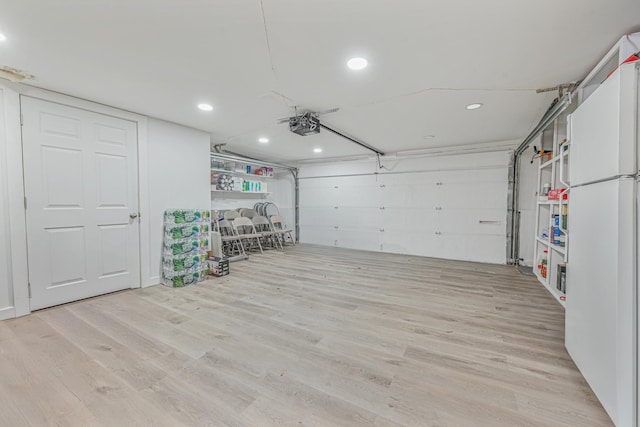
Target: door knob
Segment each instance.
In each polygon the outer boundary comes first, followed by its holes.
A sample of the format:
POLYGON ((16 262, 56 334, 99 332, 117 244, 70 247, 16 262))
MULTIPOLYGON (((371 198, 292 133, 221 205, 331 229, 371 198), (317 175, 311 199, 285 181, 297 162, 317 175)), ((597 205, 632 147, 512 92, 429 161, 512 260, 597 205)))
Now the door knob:
POLYGON ((139 214, 137 213, 131 213, 129 216, 131 220, 138 218, 139 214))

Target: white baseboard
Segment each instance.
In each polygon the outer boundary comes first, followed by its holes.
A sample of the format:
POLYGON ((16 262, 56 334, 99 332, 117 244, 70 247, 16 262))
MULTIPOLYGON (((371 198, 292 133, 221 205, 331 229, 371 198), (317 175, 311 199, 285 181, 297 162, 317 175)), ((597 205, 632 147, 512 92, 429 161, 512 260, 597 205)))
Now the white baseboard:
POLYGON ((144 283, 143 282, 141 288, 144 288, 160 284, 160 276, 149 277, 144 283))
POLYGON ((1 309, 0 310, 0 321, 16 317, 15 314, 15 307, 11 306, 12 307, 8 307, 1 309))

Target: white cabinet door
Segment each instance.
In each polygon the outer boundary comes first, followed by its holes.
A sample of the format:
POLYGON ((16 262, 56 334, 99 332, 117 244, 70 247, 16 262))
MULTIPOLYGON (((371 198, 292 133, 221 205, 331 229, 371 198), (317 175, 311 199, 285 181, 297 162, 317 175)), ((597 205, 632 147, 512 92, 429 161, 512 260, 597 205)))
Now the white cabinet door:
POLYGON ((621 82, 628 79, 630 68, 622 67, 618 71, 601 84, 585 102, 579 106, 571 116, 571 149, 569 173, 570 182, 574 186, 622 175, 632 175, 636 173, 636 141, 633 136, 635 135, 636 117, 630 116, 629 111, 635 111, 635 98, 630 108, 624 107, 624 114, 621 114, 621 104, 629 102, 629 98, 636 95, 622 89, 624 87, 632 88, 631 84, 621 82))
POLYGON ((129 217, 138 212, 137 155, 137 130, 136 123, 28 97, 22 97, 25 192, 27 199, 27 225, 31 310, 38 309, 132 287, 140 287, 138 221, 129 217))
POLYGON ((567 266, 567 286, 565 340, 566 348, 605 409, 617 425, 632 425, 634 385, 636 354, 633 321, 636 317, 635 295, 637 284, 635 276, 635 254, 634 235, 629 231, 635 228, 635 183, 633 179, 627 178, 573 188, 569 200, 569 228, 570 244, 567 266))

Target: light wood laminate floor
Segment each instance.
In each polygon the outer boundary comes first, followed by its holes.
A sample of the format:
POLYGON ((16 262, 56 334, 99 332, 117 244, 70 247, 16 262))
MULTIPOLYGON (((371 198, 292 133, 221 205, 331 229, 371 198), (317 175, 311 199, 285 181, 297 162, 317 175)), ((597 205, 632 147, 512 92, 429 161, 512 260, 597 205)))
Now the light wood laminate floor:
POLYGON ((253 426, 503 426, 609 426, 609 419, 563 347, 563 310, 532 277, 523 276, 511 267, 298 245, 283 252, 271 251, 231 265, 232 275, 178 290, 160 286, 117 293, 41 311, 22 318, 0 322, 0 422, 2 426, 44 425, 253 426))

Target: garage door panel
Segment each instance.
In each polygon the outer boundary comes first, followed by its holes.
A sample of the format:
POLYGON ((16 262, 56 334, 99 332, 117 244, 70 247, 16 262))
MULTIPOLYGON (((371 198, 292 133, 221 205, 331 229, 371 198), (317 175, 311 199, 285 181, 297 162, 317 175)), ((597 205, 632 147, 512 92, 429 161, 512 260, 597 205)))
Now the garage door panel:
POLYGON ((506 218, 505 211, 500 210, 476 209, 447 209, 440 211, 439 226, 440 231, 471 234, 496 234, 505 235, 506 225, 506 218))
POLYGON ((466 234, 444 233, 441 237, 439 249, 439 257, 449 259, 456 259, 460 260, 501 264, 505 264, 506 242, 504 235, 472 235, 466 234))
POLYGON ((362 250, 379 251, 381 242, 381 232, 377 229, 368 227, 366 228, 339 228, 336 235, 337 242, 337 246, 345 248, 362 250))
POLYGON ((310 207, 319 207, 334 206, 337 204, 336 191, 334 188, 319 187, 321 188, 300 188, 300 202, 301 206, 310 207))
POLYGON ((431 257, 437 256, 437 237, 433 231, 427 230, 385 229, 382 238, 382 245, 383 251, 387 252, 403 254, 408 254, 431 257))
POLYGON ((330 226, 332 227, 337 225, 337 217, 336 210, 332 207, 306 207, 299 210, 300 217, 299 221, 301 226, 330 226))
POLYGON ((500 183, 505 181, 508 173, 508 168, 492 168, 490 169, 477 169, 459 170, 441 171, 438 173, 440 181, 444 184, 464 184, 476 182, 483 182, 487 183, 492 182, 500 183))
POLYGON ((438 189, 436 185, 408 184, 407 185, 389 186, 383 188, 381 200, 381 204, 386 207, 405 208, 419 208, 430 209, 434 208, 439 204, 438 199, 438 189))
POLYGON ((449 184, 443 183, 440 200, 440 205, 445 208, 461 209, 470 207, 488 209, 506 209, 507 199, 507 188, 506 184, 498 184, 494 183, 488 184, 477 183, 459 184, 449 184))
POLYGON ((335 246, 336 240, 336 236, 337 232, 334 227, 322 226, 317 226, 314 225, 310 226, 305 226, 303 230, 301 230, 300 236, 300 240, 302 243, 315 244, 327 246, 335 246))
POLYGON ((438 228, 438 216, 435 209, 421 209, 411 208, 403 209, 389 208, 385 207, 384 211, 382 211, 382 225, 385 230, 394 229, 413 230, 436 231, 438 228))
POLYGON ((359 207, 341 207, 335 210, 337 225, 343 227, 360 227, 367 228, 365 227, 381 228, 382 211, 378 208, 359 207))

